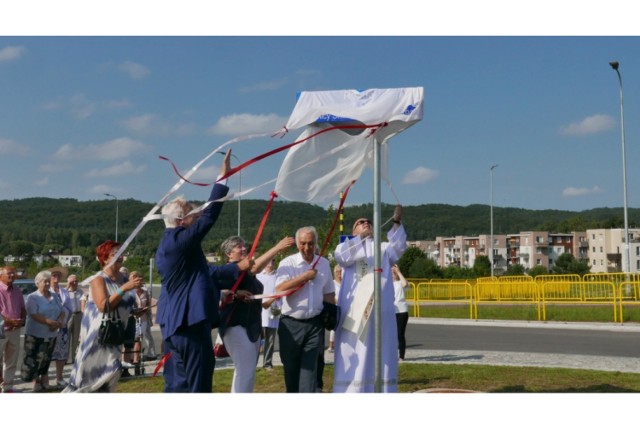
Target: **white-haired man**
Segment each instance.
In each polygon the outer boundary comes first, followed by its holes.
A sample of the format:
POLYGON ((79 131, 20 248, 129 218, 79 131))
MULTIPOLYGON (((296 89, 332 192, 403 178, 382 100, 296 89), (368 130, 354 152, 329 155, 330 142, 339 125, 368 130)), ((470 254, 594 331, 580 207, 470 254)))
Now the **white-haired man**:
POLYGON ((299 252, 282 260, 276 272, 276 293, 290 293, 283 298, 281 317, 278 329, 280 348, 280 355, 284 370, 286 392, 316 392, 318 362, 319 354, 324 350, 324 325, 320 316, 323 309, 323 301, 335 302, 334 287, 330 265, 327 259, 316 255, 317 233, 313 226, 299 228, 296 234, 296 244, 299 252), (313 266, 318 257, 317 266, 313 266))
MULTIPOLYGON (((211 330, 219 323, 219 292, 209 270, 209 266, 201 246, 202 241, 213 226, 219 216, 223 202, 214 202, 227 195, 229 188, 221 184, 215 184, 208 199, 212 203, 199 213, 190 215, 194 207, 182 198, 177 198, 165 205, 162 210, 166 227, 159 245, 156 256, 156 265, 161 276, 162 288, 157 307, 157 322, 160 326, 164 340, 165 352, 171 352, 170 361, 165 362, 164 375, 166 392, 211 392, 213 371, 215 366, 211 336, 211 330)), ((230 167, 231 150, 228 150, 222 164, 221 175, 226 174, 230 167)))

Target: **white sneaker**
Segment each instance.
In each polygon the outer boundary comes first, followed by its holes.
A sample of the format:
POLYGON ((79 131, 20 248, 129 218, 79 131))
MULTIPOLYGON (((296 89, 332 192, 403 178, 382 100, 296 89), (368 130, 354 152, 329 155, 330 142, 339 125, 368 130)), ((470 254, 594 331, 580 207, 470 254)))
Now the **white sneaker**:
POLYGON ((69 385, 68 384, 65 380, 61 380, 56 382, 58 387, 65 388, 65 387, 69 385))
POLYGON ((129 368, 133 368, 135 367, 132 363, 126 362, 122 362, 121 364, 122 368, 129 369, 129 368))

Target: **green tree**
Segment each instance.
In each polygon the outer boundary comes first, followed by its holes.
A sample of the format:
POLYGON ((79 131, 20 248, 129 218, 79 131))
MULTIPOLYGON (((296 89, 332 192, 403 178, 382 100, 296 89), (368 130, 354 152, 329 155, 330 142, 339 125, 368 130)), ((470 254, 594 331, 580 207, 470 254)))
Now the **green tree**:
POLYGON ((489 277, 491 274, 491 262, 488 256, 483 255, 476 257, 473 267, 474 273, 476 278, 481 277, 489 277))
POLYGON ((528 275, 529 275, 535 278, 536 276, 541 275, 548 274, 548 270, 545 266, 539 265, 534 267, 529 270, 528 275))
POLYGON ((525 274, 525 267, 519 264, 512 264, 510 265, 509 265, 505 273, 506 276, 521 276, 525 274))
POLYGON ((397 263, 400 270, 405 276, 408 274, 412 276, 411 272, 411 268, 414 263, 417 259, 426 259, 426 255, 420 248, 416 247, 409 247, 397 263))
POLYGON ((421 278, 438 279, 443 277, 442 270, 437 264, 434 260, 423 257, 421 258, 416 258, 411 265, 408 271, 403 271, 401 268, 401 272, 407 272, 406 276, 412 278, 421 278))

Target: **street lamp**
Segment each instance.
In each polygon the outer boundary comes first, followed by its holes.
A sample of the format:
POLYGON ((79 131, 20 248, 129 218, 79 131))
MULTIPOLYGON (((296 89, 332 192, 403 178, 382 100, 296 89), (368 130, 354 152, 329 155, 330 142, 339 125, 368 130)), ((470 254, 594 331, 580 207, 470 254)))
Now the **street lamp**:
POLYGON ((621 75, 618 69, 620 64, 616 61, 613 61, 608 64, 616 71, 619 80, 620 94, 621 127, 622 162, 623 184, 624 212, 624 226, 625 230, 624 243, 625 258, 626 257, 624 269, 625 273, 630 274, 630 255, 629 242, 628 219, 627 196, 627 184, 626 165, 625 142, 624 116, 623 88, 621 75))
POLYGON ((119 224, 118 217, 118 210, 119 212, 118 203, 118 199, 115 195, 107 193, 104 193, 105 196, 111 197, 115 199, 116 203, 116 222, 115 237, 115 241, 118 241, 118 222, 119 224))
POLYGON ((499 165, 495 164, 490 167, 490 224, 491 222, 490 231, 490 251, 491 273, 491 277, 494 278, 494 261, 493 240, 494 242, 493 235, 493 170, 499 165))
MULTIPOLYGON (((242 174, 240 169, 240 171, 238 171, 239 176, 238 203, 238 210, 237 231, 237 236, 242 236, 240 235, 241 225, 241 194, 240 196, 242 186, 242 182, 241 178, 242 174)), ((240 163, 240 161, 238 157, 232 153, 231 156, 236 159, 237 162, 240 163)), ((226 152, 219 151, 218 153, 222 155, 226 155, 226 152)))

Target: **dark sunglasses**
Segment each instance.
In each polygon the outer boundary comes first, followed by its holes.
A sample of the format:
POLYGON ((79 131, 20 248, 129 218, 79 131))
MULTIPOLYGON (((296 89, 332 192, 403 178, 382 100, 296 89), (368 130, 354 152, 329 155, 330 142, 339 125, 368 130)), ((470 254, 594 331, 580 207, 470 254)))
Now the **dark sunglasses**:
POLYGON ((362 219, 364 220, 360 220, 356 222, 356 226, 360 226, 358 225, 369 223, 367 224, 372 224, 372 222, 371 221, 367 219, 362 219))

